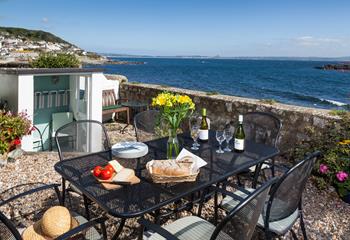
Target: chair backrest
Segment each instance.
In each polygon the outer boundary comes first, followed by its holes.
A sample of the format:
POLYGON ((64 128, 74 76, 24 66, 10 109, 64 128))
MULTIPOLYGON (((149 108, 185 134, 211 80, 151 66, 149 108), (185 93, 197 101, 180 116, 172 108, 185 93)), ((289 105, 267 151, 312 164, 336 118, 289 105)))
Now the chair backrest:
POLYGON ((137 141, 144 141, 151 140, 156 138, 160 136, 157 133, 157 125, 159 122, 159 111, 155 110, 148 110, 139 113, 135 115, 134 120, 134 124, 136 137, 137 141))
MULTIPOLYGON (((59 184, 31 183, 26 184, 19 184, 0 193, 0 240, 22 240, 21 235, 17 228, 25 229, 34 223, 39 221, 43 215, 50 207, 55 206, 62 205, 59 189, 59 184)), ((99 218, 92 221, 83 228, 82 227, 73 229, 73 230, 58 237, 58 239, 62 239, 66 240, 71 239, 100 239, 102 238, 97 238, 96 233, 93 229, 96 224, 100 224, 101 230, 103 235, 102 239, 106 239, 105 228, 104 222, 106 218, 99 218)), ((76 218, 81 225, 87 221, 73 212, 72 216, 76 218)))
POLYGON ((61 160, 81 156, 88 155, 94 153, 107 153, 106 157, 110 158, 111 151, 111 147, 108 135, 106 130, 102 123, 97 121, 91 120, 82 120, 78 121, 72 122, 63 126, 57 130, 55 138, 60 159, 61 160))
POLYGON ((58 113, 53 113, 52 116, 52 130, 53 136, 59 128, 71 122, 73 122, 73 113, 71 112, 60 112, 58 113))
POLYGON ((268 202, 264 216, 267 222, 277 221, 285 218, 291 215, 298 207, 301 200, 303 190, 314 166, 316 159, 321 153, 317 151, 309 155, 303 160, 298 163, 284 174, 276 184, 272 190, 270 194, 269 202, 268 202))
POLYGON ((108 106, 115 105, 117 100, 114 89, 110 89, 108 90, 103 90, 102 93, 102 105, 103 107, 108 106))
POLYGON ((246 139, 254 141, 258 143, 262 143, 271 146, 276 147, 280 131, 282 124, 280 120, 274 115, 270 113, 262 112, 250 112, 245 114, 243 122, 246 139))
POLYGON ((0 239, 3 240, 22 240, 22 238, 15 225, 1 212, 0 213, 0 239))
POLYGON ((221 231, 223 231, 224 227, 230 223, 229 227, 228 225, 229 234, 233 239, 246 240, 250 240, 252 237, 260 215, 262 211, 272 184, 276 183, 277 178, 272 178, 245 198, 244 200, 228 213, 224 219, 218 224, 210 239, 213 240, 220 236, 221 231))
POLYGON ((60 202, 59 184, 32 183, 27 183, 14 186, 1 192, 0 193, 0 240, 22 240, 21 235, 17 229, 17 227, 24 228, 41 218, 42 214, 51 206, 59 204, 60 202))

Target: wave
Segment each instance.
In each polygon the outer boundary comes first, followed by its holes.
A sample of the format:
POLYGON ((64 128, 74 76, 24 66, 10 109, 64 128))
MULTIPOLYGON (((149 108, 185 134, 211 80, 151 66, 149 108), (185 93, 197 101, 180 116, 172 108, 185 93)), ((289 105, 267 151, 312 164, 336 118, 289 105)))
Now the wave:
POLYGON ((337 106, 341 106, 340 107, 348 105, 349 104, 345 103, 333 100, 325 99, 320 98, 321 101, 330 103, 337 106))
POLYGON ((303 101, 308 102, 316 106, 319 104, 328 105, 332 106, 343 107, 350 106, 350 104, 334 100, 322 98, 319 98, 315 96, 306 95, 294 92, 277 90, 269 89, 264 89, 265 92, 269 92, 275 95, 277 95, 283 98, 295 99, 295 100, 299 101, 303 101))

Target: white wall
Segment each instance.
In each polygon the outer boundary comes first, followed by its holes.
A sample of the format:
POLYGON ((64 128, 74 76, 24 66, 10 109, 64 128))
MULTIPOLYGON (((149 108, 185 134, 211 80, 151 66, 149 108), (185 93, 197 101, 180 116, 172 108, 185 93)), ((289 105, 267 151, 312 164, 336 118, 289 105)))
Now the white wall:
POLYGON ((102 83, 107 80, 103 74, 104 73, 93 73, 90 80, 90 92, 91 94, 90 99, 92 100, 90 104, 90 118, 101 122, 102 120, 102 83))
POLYGON ((18 100, 18 77, 17 75, 9 74, 0 74, 0 98, 4 100, 7 100, 9 104, 10 110, 14 112, 17 112, 18 100))
MULTIPOLYGON (((18 112, 22 112, 26 111, 28 115, 30 120, 33 122, 34 109, 34 79, 33 75, 19 75, 18 78, 18 112)), ((26 151, 32 151, 33 147, 33 142, 32 137, 33 136, 29 135, 28 136, 24 136, 22 139, 22 149, 26 151)))
POLYGON ((119 99, 119 84, 120 84, 118 80, 108 80, 104 75, 104 80, 102 82, 102 89, 105 90, 114 89, 115 94, 117 99, 119 99))

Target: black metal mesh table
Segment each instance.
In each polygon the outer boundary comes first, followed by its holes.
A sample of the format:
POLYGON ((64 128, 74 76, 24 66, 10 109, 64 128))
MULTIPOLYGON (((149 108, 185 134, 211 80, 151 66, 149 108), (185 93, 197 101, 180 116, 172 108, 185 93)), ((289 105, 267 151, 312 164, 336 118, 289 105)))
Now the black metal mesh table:
MULTIPOLYGON (((66 160, 58 162, 55 166, 55 170, 64 178, 70 182, 92 201, 96 203, 110 215, 121 218, 129 218, 141 216, 147 213, 155 211, 165 206, 206 188, 240 172, 250 167, 258 164, 271 157, 276 156, 279 152, 276 148, 248 141, 247 140, 245 152, 241 153, 230 152, 218 155, 215 151, 218 145, 215 139, 215 132, 210 132, 210 139, 208 143, 202 144, 199 151, 194 151, 194 153, 202 157, 208 164, 201 169, 196 181, 189 183, 165 184, 156 184, 151 181, 144 167, 146 162, 155 159, 165 159, 166 153, 166 138, 151 141, 147 143, 150 150, 148 154, 141 159, 141 164, 135 159, 117 159, 123 166, 134 169, 139 168, 137 172, 141 180, 140 184, 125 186, 116 190, 107 190, 102 187, 91 174, 91 170, 98 165, 104 165, 109 161, 110 152, 102 152, 66 160)), ((189 150, 192 142, 188 135, 179 135, 180 142, 189 150)))

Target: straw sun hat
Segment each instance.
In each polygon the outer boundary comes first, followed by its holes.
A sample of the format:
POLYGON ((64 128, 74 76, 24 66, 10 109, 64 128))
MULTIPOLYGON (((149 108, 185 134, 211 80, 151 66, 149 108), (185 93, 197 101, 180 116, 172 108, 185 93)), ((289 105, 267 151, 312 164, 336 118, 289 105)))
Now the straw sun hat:
POLYGON ((61 235, 78 226, 79 224, 76 219, 71 216, 69 211, 67 208, 60 206, 52 207, 45 212, 43 216, 40 220, 36 222, 25 230, 22 235, 23 240, 44 240, 53 239, 61 235))

